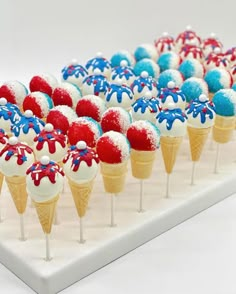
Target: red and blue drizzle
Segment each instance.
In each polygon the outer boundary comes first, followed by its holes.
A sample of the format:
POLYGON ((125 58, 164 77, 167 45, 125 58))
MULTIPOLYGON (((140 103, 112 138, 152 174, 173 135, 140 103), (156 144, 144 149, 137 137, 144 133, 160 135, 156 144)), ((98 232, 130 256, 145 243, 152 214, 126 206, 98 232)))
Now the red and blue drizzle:
POLYGON ((62 72, 62 76, 64 80, 66 80, 70 77, 73 76, 77 78, 81 77, 84 78, 88 75, 88 73, 86 69, 81 65, 69 65, 68 67, 64 67, 61 72, 62 72))
POLYGON ((38 134, 39 134, 42 128, 45 124, 44 121, 41 120, 35 116, 29 117, 22 116, 19 121, 14 124, 11 129, 11 130, 17 138, 20 135, 21 131, 25 134, 27 134, 31 128, 32 129, 33 129, 37 135, 38 134))
POLYGON ((123 94, 127 94, 131 101, 133 98, 133 93, 130 87, 126 85, 111 84, 106 95, 106 101, 109 102, 112 98, 113 94, 114 95, 117 97, 117 101, 118 103, 122 103, 123 101, 123 94))
POLYGON ((182 99, 182 101, 186 101, 186 98, 183 92, 177 87, 176 87, 172 89, 168 88, 162 88, 158 97, 160 100, 161 98, 162 103, 165 103, 168 96, 170 96, 172 97, 174 102, 176 103, 180 100, 178 99, 182 99))
POLYGON ((51 161, 46 165, 44 165, 39 161, 36 162, 30 166, 26 172, 27 176, 28 175, 30 174, 35 186, 39 186, 41 181, 44 177, 47 177, 52 184, 56 184, 56 177, 58 173, 64 176, 64 173, 62 169, 58 164, 53 161, 51 161))
POLYGON ((8 161, 14 156, 15 157, 17 157, 17 164, 20 165, 27 161, 27 153, 30 154, 34 153, 33 152, 33 149, 27 145, 19 142, 18 143, 14 145, 10 145, 9 143, 2 149, 0 153, 0 158, 6 152, 5 156, 5 160, 8 161))
POLYGON ((185 113, 179 108, 175 108, 177 109, 165 109, 160 112, 156 117, 158 122, 158 123, 162 124, 161 123, 166 120, 166 126, 167 130, 171 130, 174 122, 176 119, 179 120, 184 123, 187 119, 187 117, 185 113))
POLYGON ((187 116, 190 114, 192 114, 193 118, 195 118, 200 115, 200 119, 202 124, 203 124, 206 122, 206 118, 213 119, 214 117, 215 111, 215 107, 213 102, 212 101, 202 102, 198 100, 200 99, 195 99, 187 106, 186 111, 187 116))
POLYGON ((157 113, 162 110, 161 109, 160 104, 158 99, 154 97, 150 98, 142 97, 138 99, 132 104, 133 111, 136 112, 141 111, 141 113, 145 113, 147 109, 152 113, 157 113))
POLYGON ((107 91, 109 86, 109 84, 105 76, 101 75, 91 75, 87 77, 86 77, 83 82, 84 85, 84 83, 90 86, 92 85, 94 89, 94 95, 99 96, 99 93, 104 93, 104 95, 107 91))
POLYGON ((88 147, 85 149, 80 150, 74 145, 72 145, 67 152, 67 154, 63 160, 64 165, 69 159, 72 159, 71 168, 71 170, 75 172, 78 171, 81 162, 85 162, 89 168, 90 167, 91 167, 94 159, 97 164, 99 163, 99 159, 97 154, 93 149, 88 147))
POLYGON ((146 78, 140 76, 136 79, 134 81, 131 86, 131 89, 134 90, 134 87, 138 87, 137 88, 138 93, 141 93, 144 87, 147 87, 149 91, 151 91, 155 88, 157 88, 157 84, 155 80, 150 76, 149 76, 146 78))

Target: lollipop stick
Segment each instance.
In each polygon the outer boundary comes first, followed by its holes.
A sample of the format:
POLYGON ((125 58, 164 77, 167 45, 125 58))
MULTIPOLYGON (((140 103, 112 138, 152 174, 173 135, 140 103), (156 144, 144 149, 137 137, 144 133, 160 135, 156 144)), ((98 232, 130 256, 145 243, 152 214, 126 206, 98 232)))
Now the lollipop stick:
POLYGON ((191 185, 194 185, 195 184, 194 179, 195 181, 195 166, 196 162, 193 161, 192 166, 191 182, 191 185))
POLYGON ((45 234, 46 248, 46 256, 45 260, 48 261, 49 261, 53 258, 51 258, 50 247, 50 234, 45 233, 47 234, 45 234))
POLYGON ((143 180, 140 180, 140 191, 139 204, 139 208, 138 212, 140 213, 144 211, 143 208, 143 180))
POLYGON ((20 218, 20 239, 21 241, 25 241, 26 239, 25 235, 24 222, 24 214, 19 214, 20 218))
POLYGON ((85 243, 85 241, 83 237, 83 230, 84 232, 83 227, 83 219, 84 218, 80 217, 80 238, 79 243, 85 243))
POLYGON ((220 144, 218 143, 217 142, 216 157, 215 162, 214 173, 218 173, 219 159, 220 148, 220 144))
POLYGON ((170 180, 170 175, 171 174, 167 173, 167 177, 166 188, 166 198, 169 198, 170 196, 169 192, 170 180))
POLYGON ((1 205, 0 207, 0 223, 4 221, 3 220, 1 210, 1 205))
POLYGON ((112 193, 111 198, 111 227, 115 227, 114 214, 115 198, 116 194, 113 195, 112 193))

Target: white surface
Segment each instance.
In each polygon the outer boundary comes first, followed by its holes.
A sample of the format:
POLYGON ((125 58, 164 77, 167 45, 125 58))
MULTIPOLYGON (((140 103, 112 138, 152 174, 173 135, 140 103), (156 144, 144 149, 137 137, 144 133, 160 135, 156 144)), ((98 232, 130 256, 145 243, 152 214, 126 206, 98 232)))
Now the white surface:
MULTIPOLYGON (((61 292, 61 294, 89 294, 96 293, 111 294, 132 293, 141 294, 145 293, 154 294, 158 293, 163 294, 223 294, 235 294, 236 290, 235 282, 236 246, 236 220, 235 216, 236 206, 236 195, 234 195, 192 218, 133 251, 61 292)), ((0 281, 2 294, 31 294, 35 293, 5 268, 0 265, 0 281)))
POLYGON ((6 217, 5 221, 1 223, 0 240, 0 261, 12 270, 28 284, 42 294, 53 293, 66 287, 115 259, 163 232, 216 202, 236 192, 235 182, 236 182, 235 164, 232 160, 232 152, 235 141, 223 146, 222 147, 221 159, 220 174, 214 174, 213 169, 215 154, 215 150, 210 150, 208 142, 196 171, 196 186, 190 186, 191 161, 189 160, 188 143, 186 138, 182 144, 176 164, 175 171, 171 176, 170 199, 162 198, 165 194, 165 183, 166 177, 162 160, 159 156, 155 162, 152 176, 144 183, 144 205, 145 213, 136 213, 139 206, 139 182, 133 178, 129 170, 127 177, 127 183, 124 192, 120 194, 116 200, 115 217, 117 227, 113 228, 109 227, 110 209, 110 201, 109 196, 104 196, 101 175, 99 174, 96 180, 85 222, 85 244, 79 244, 79 222, 68 187, 60 199, 58 210, 58 215, 61 220, 61 225, 54 227, 51 240, 53 260, 49 263, 44 262, 45 252, 45 241, 35 213, 34 209, 28 208, 25 215, 27 241, 21 243, 17 238, 19 234, 19 221, 5 185, 1 202, 2 210, 6 217))

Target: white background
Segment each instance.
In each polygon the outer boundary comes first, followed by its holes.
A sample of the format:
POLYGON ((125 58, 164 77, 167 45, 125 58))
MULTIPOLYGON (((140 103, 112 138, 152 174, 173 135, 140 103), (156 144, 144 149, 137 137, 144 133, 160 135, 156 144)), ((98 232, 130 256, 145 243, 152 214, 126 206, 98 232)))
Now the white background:
MULTIPOLYGON (((206 1, 201 0, 192 2, 186 0, 172 1, 161 1, 147 0, 138 2, 121 0, 116 2, 107 0, 92 1, 66 0, 68 1, 0 0, 0 82, 16 78, 27 85, 32 76, 46 71, 59 77, 61 68, 74 57, 83 64, 86 60, 94 56, 97 51, 102 51, 105 57, 110 58, 113 53, 120 49, 127 49, 132 52, 140 43, 153 42, 164 30, 175 36, 184 29, 189 24, 203 37, 207 37, 211 32, 215 32, 224 44, 226 49, 236 44, 235 33, 235 1, 206 1)), ((63 293, 108 293, 118 294, 122 293, 197 294, 236 294, 235 278, 236 249, 236 197, 232 197, 168 232, 67 289, 63 293)), ((10 293, 20 294, 33 292, 4 268, 0 266, 0 294, 10 293)))

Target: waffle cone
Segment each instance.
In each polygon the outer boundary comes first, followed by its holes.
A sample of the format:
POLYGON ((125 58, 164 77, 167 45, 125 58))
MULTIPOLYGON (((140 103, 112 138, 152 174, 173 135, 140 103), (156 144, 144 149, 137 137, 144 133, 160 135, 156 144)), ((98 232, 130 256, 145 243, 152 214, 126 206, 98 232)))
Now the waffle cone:
POLYGON ((234 129, 235 129, 235 116, 227 117, 216 115, 215 122, 213 128, 213 139, 218 143, 225 143, 229 142, 232 138, 234 129))
POLYGON ((68 179, 68 181, 71 191, 74 201, 79 217, 83 217, 85 215, 88 205, 89 198, 93 187, 93 181, 88 182, 83 184, 78 184, 68 179))
POLYGON ((0 171, 0 196, 1 194, 2 186, 3 184, 4 176, 0 171))
POLYGON ((102 162, 100 163, 101 171, 103 178, 103 182, 105 190, 108 193, 116 194, 121 192, 124 188, 126 175, 127 169, 127 161, 124 162, 119 164, 109 164, 102 162))
POLYGON ((26 208, 28 195, 26 189, 26 177, 17 176, 9 177, 5 176, 5 179, 12 198, 14 202, 16 208, 19 214, 23 214, 24 213, 26 208))
POLYGON ((168 174, 169 174, 172 172, 176 159, 180 144, 181 144, 183 138, 181 137, 176 137, 162 136, 160 140, 162 154, 165 166, 165 169, 168 174))
POLYGON ((208 95, 210 102, 212 100, 214 95, 215 95, 215 93, 211 93, 211 91, 208 95))
POLYGON ((154 161, 155 159, 156 151, 140 151, 132 149, 131 150, 131 165, 132 173, 133 177, 140 179, 146 179, 150 177, 151 175, 152 170, 154 161))
POLYGON ((59 198, 59 194, 52 199, 48 201, 42 202, 34 202, 36 201, 32 200, 34 206, 35 206, 40 223, 44 232, 44 233, 49 234, 51 233, 52 226, 54 218, 56 206, 59 198))
POLYGON ((188 126, 187 128, 189 139, 190 146, 191 156, 192 161, 199 161, 203 148, 207 139, 209 133, 211 129, 211 127, 207 128, 195 128, 188 126))

